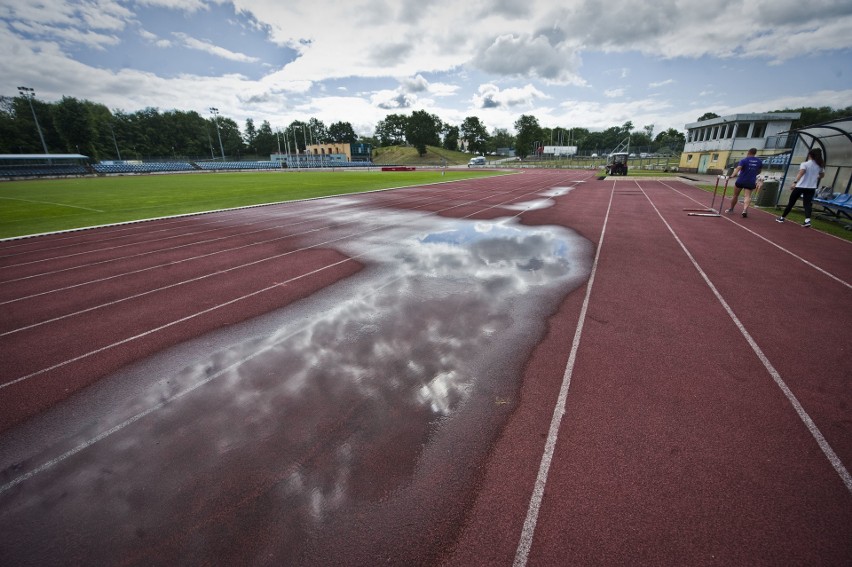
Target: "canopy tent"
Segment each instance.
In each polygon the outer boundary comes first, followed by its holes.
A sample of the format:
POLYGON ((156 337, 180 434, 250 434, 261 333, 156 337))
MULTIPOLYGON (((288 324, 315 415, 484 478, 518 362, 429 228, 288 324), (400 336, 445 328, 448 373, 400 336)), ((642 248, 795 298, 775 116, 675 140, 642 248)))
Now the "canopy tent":
MULTIPOLYGON (((821 149, 825 160, 825 175, 822 181, 822 185, 831 187, 834 193, 849 193, 852 186, 852 117, 839 119, 794 130, 796 137, 791 159, 785 171, 781 184, 789 193, 789 186, 795 178, 799 165, 807 159, 807 154, 812 148, 817 147, 821 149)), ((779 191, 779 202, 782 197, 779 191)))

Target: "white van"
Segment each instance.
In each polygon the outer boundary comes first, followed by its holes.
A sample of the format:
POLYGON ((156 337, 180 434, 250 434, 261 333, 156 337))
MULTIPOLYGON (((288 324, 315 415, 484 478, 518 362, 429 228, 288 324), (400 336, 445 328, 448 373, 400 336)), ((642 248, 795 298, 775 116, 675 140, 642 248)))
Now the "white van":
POLYGON ((484 156, 479 156, 472 158, 469 160, 468 167, 477 166, 482 166, 486 165, 486 160, 484 156))

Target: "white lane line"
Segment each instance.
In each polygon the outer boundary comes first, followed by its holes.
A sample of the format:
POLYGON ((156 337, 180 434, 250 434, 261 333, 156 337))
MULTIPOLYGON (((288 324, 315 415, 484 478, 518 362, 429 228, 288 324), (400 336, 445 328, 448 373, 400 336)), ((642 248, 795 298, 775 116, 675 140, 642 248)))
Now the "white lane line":
POLYGON ((14 201, 19 201, 23 202, 39 204, 43 204, 55 206, 72 208, 86 210, 96 212, 103 213, 104 211, 92 208, 72 205, 60 203, 25 199, 8 197, 0 197, 0 199, 14 201))
MULTIPOLYGON (((257 241, 231 248, 220 249, 210 253, 195 256, 113 275, 19 297, 0 302, 0 306, 27 300, 46 295, 131 275, 201 259, 254 246, 266 244, 323 230, 328 228, 339 227, 356 222, 356 221, 328 225, 318 228, 285 235, 270 239, 257 241)), ((196 281, 205 277, 231 271, 227 269, 155 289, 90 308, 1 333, 0 337, 79 314, 128 299, 133 299, 154 291, 158 291, 184 283, 196 281)), ((170 248, 114 258, 55 271, 42 273, 13 280, 8 280, 0 283, 8 283, 106 263, 182 248, 196 246, 197 242, 170 248)), ((249 235, 284 227, 291 227, 316 221, 312 218, 298 222, 290 222, 200 242, 206 243, 249 235)), ((436 213, 448 211, 454 208, 480 202, 487 198, 482 198, 438 210, 436 213)), ((433 199, 410 209, 417 210, 443 199, 433 199)), ((257 263, 253 262, 230 268, 233 269, 257 263)), ((292 251, 296 252, 314 247, 309 246, 292 251)), ((279 258, 279 254, 265 259, 279 258)), ((246 226, 251 226, 258 223, 252 222, 246 226)), ((475 213, 482 212, 489 209, 483 209, 475 213)), ((419 202, 423 199, 418 199, 413 202, 419 202)), ((406 201, 396 201, 397 204, 406 201)), ((502 194, 511 194, 507 191, 502 194)), ((354 232, 352 236, 359 234, 354 232)))
POLYGON ((554 410, 545 446, 523 528, 521 534, 513 565, 517 567, 522 567, 526 565, 533 540, 535 530, 549 471, 552 461, 562 417, 565 413, 567 398, 582 334, 587 311, 603 244, 614 194, 615 185, 613 184, 609 202, 598 246, 589 279, 587 283, 585 296, 580 313, 568 361, 564 372, 559 394, 554 410))
MULTIPOLYGON (((305 330, 307 326, 291 333, 249 354, 173 395, 129 418, 122 422, 56 457, 0 486, 0 494, 1 494, 38 474, 47 470, 108 437, 122 430, 143 418, 161 409, 167 405, 189 394, 204 385, 224 375, 283 343, 305 330)), ((290 281, 309 276, 332 266, 350 261, 349 258, 291 279, 290 281)), ((369 292, 366 297, 377 294, 381 289, 399 280, 396 278, 369 292)), ((284 282, 271 287, 288 283, 284 282)))
MULTIPOLYGON (((852 290, 852 284, 816 265, 802 257, 761 235, 740 223, 733 222, 733 219, 723 216, 722 218, 743 229, 760 239, 775 247, 814 269, 843 285, 852 290)), ((697 203, 699 202, 690 196, 665 183, 662 184, 667 187, 697 203)), ((849 242, 840 238, 844 242, 849 242)))
MULTIPOLYGON (((82 354, 1 384, 0 390, 13 385, 98 354, 167 328, 221 308, 295 280, 303 276, 299 276, 281 284, 276 284, 234 299, 149 330, 82 354)), ((327 241, 277 255, 257 260, 250 263, 222 270, 222 273, 301 251, 315 248, 369 233, 386 228, 390 225, 379 225, 359 232, 350 234, 327 241)), ((541 190, 540 186, 523 194, 475 211, 461 218, 468 217, 503 205, 541 190)), ((440 212, 485 200, 490 197, 483 197, 477 200, 445 208, 438 211, 426 212, 424 216, 436 215, 440 212)), ((201 279, 220 273, 215 272, 197 278, 166 286, 166 288, 201 279)), ((98 307, 73 313, 47 322, 52 322, 98 308, 98 307)), ((119 300, 99 306, 102 307, 121 302, 119 300)), ((4 334, 10 334, 18 331, 14 330, 4 334)), ((330 265, 335 267, 341 261, 330 265)), ((137 296, 147 295, 145 293, 141 293, 137 296)), ((29 327, 38 326, 36 324, 29 327)))
MULTIPOLYGON (((158 254, 166 252, 240 237, 265 231, 280 228, 284 225, 274 225, 246 232, 241 232, 209 239, 196 241, 176 246, 121 256, 69 267, 6 280, 0 280, 0 285, 13 283, 94 266, 101 265, 133 258, 158 254)), ((21 266, 35 263, 52 261, 59 258, 82 255, 87 253, 105 251, 132 246, 140 246, 145 244, 207 232, 216 232, 230 227, 217 227, 217 228, 196 232, 184 233, 160 239, 148 240, 142 242, 126 244, 109 248, 105 248, 63 256, 56 256, 22 264, 11 264, 0 268, 21 266)), ((430 196, 413 200, 419 202, 429 199, 433 199, 413 208, 421 208, 433 203, 442 201, 441 197, 430 196)), ((255 226, 253 225, 268 222, 269 218, 244 224, 243 226, 255 226)), ((396 205, 410 201, 403 198, 389 204, 396 205)), ((290 227, 309 222, 307 220, 287 225, 290 227)), ((470 202, 474 203, 486 199, 481 198, 470 202)), ((3 302, 8 303, 19 300, 21 298, 3 302)), ((475 189, 470 189, 467 193, 475 193, 475 189)), ((464 203, 456 206, 464 206, 464 203)))
MULTIPOLYGON (((194 391, 200 387, 216 379, 286 341, 305 330, 306 327, 295 331, 277 341, 249 354, 226 367, 166 399, 150 407, 58 456, 0 486, 1 494, 38 474, 47 470, 106 438, 175 401, 194 391)), ((265 291, 314 274, 326 269, 349 261, 359 257, 364 254, 360 254, 293 278, 289 280, 252 293, 251 295, 256 295, 265 291)), ((367 293, 367 297, 374 295, 387 286, 400 280, 396 278, 367 293)), ((153 329, 142 334, 146 335, 159 329, 153 329)), ((490 209, 501 205, 497 204, 482 210, 490 209)), ((228 303, 233 303, 244 298, 237 298, 228 303)), ((211 311, 221 306, 215 306, 206 311, 211 311)), ((195 314, 182 320, 189 319, 199 314, 195 314)), ((126 342, 136 337, 132 337, 121 342, 126 342)), ((166 326, 178 323, 173 321, 166 326)), ((110 345, 101 350, 109 348, 115 345, 110 345)))
POLYGON ((852 494, 852 477, 819 429, 775 368, 739 319, 713 283, 703 270, 685 245, 644 190, 640 188, 658 215, 730 317, 768 372, 793 407, 799 417, 816 441, 818 445, 844 483, 848 491, 852 494))

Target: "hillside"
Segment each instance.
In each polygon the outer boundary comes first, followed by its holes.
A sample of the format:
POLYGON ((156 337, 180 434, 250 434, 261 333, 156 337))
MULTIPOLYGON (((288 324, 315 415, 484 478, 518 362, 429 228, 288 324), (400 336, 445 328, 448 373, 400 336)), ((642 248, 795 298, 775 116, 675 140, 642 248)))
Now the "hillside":
POLYGON ((465 165, 473 155, 456 151, 447 150, 439 147, 427 146, 427 153, 421 158, 414 147, 398 146, 375 148, 373 154, 373 162, 377 164, 418 165, 465 165))

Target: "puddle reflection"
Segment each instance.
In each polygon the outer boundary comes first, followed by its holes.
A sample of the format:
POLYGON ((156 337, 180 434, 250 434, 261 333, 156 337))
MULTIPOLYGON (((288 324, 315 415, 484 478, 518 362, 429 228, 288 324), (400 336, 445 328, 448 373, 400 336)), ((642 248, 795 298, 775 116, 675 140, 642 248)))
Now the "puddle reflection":
MULTIPOLYGON (((572 231, 557 227, 527 227, 508 220, 490 222, 447 219, 407 212, 381 212, 381 223, 400 227, 377 230, 347 241, 341 251, 360 258, 366 269, 287 309, 266 316, 262 334, 249 324, 238 341, 229 329, 228 344, 211 355, 198 348, 195 364, 174 369, 114 418, 116 424, 160 403, 159 409, 1 496, 0 526, 20 557, 73 524, 80 534, 79 551, 94 559, 113 560, 107 547, 141 557, 144 563, 170 562, 188 552, 214 555, 224 543, 215 539, 221 521, 232 521, 230 548, 251 537, 252 555, 281 557, 306 552, 306 541, 364 514, 363 504, 379 508, 389 501, 405 508, 417 478, 431 475, 428 462, 452 460, 451 474, 469 475, 476 456, 464 448, 486 445, 512 407, 495 415, 494 395, 512 396, 524 361, 545 331, 545 317, 554 311, 563 297, 587 280, 592 254, 592 244, 572 231), (161 535, 163 548, 152 558, 141 539, 127 535, 135 530, 161 535), (488 427, 462 428, 462 424, 480 421, 488 427)), ((346 216, 370 229, 376 212, 346 216)), ((453 506, 436 493, 432 506, 453 506)), ((96 432, 87 430, 79 439, 91 438, 96 432)))

